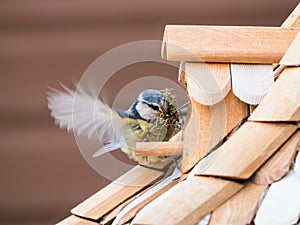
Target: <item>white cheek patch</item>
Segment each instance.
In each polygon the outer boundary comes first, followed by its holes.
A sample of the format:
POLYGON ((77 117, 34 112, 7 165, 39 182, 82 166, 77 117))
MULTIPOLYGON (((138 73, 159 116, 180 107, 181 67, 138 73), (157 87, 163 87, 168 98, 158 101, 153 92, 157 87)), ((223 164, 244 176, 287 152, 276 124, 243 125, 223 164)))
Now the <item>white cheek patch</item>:
POLYGON ((144 103, 138 102, 136 106, 136 109, 142 118, 146 120, 150 120, 156 117, 157 113, 157 111, 156 111, 151 108, 146 104, 144 103))

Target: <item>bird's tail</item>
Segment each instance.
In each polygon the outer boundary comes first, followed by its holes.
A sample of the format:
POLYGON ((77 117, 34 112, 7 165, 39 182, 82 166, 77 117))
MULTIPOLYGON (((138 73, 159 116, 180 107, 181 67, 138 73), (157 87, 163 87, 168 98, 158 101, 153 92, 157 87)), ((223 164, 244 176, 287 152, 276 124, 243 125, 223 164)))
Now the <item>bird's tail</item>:
POLYGON ((97 157, 105 153, 107 153, 126 146, 125 142, 121 141, 120 142, 116 142, 107 144, 98 150, 93 154, 93 157, 97 157))

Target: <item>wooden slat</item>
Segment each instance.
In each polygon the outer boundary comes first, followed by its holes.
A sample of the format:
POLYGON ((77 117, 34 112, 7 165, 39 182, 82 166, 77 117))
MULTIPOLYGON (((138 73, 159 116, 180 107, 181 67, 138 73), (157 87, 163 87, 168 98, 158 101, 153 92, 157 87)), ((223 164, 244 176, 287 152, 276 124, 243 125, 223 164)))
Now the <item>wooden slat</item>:
POLYGON ((187 88, 189 96, 193 98, 201 104, 210 106, 216 104, 225 98, 231 88, 231 83, 230 68, 229 64, 213 63, 205 63, 185 62, 185 65, 183 66, 186 78, 187 88))
POLYGON ((170 224, 174 225, 179 224, 196 224, 202 218, 217 207, 243 187, 243 185, 235 182, 215 178, 201 177, 191 177, 191 178, 180 183, 147 205, 133 220, 132 224, 159 224, 157 225, 166 224, 170 224))
POLYGON ((167 156, 182 155, 183 147, 183 143, 182 141, 183 133, 181 129, 180 131, 173 136, 172 136, 168 142, 139 142, 136 144, 136 148, 135 153, 137 156, 167 156))
POLYGON ((133 208, 125 215, 119 220, 118 224, 124 224, 130 220, 137 215, 137 213, 141 210, 148 204, 163 194, 167 191, 171 189, 173 187, 179 182, 177 181, 173 181, 167 185, 140 203, 133 208))
POLYGON ((210 106, 201 105, 193 99, 191 99, 190 110, 191 115, 187 121, 186 127, 184 131, 184 145, 182 167, 182 172, 185 173, 193 167, 198 162, 230 132, 235 127, 246 117, 248 116, 248 105, 239 100, 232 92, 229 92, 225 99, 217 104, 210 107, 210 106))
POLYGON ((300 85, 300 68, 296 67, 294 68, 286 68, 282 73, 273 86, 269 92, 265 97, 261 103, 255 110, 248 120, 257 121, 300 121, 300 85))
POLYGON ((297 6, 284 22, 281 26, 281 27, 290 28, 288 27, 296 28, 300 28, 300 2, 297 6))
POLYGON ((241 100, 246 103, 254 105, 258 105, 262 100, 269 90, 274 83, 273 67, 272 64, 263 65, 249 64, 231 64, 232 88, 234 94, 241 100))
POLYGON ((255 27, 209 26, 167 25, 165 28, 162 50, 162 57, 169 60, 178 61, 226 62, 235 63, 278 63, 298 33, 298 30, 290 30, 286 28, 268 27, 255 27))
POLYGON ((295 158, 298 149, 300 138, 300 130, 298 130, 269 160, 258 170, 252 178, 252 181, 256 183, 261 185, 266 184, 270 184, 281 179, 281 178, 287 174, 290 169, 292 162, 295 158))
POLYGON ((137 211, 138 211, 151 201, 157 197, 162 194, 177 183, 179 182, 174 180, 176 180, 180 177, 181 173, 179 169, 175 168, 171 176, 168 177, 162 181, 155 185, 154 185, 145 192, 140 196, 124 208, 117 216, 113 222, 113 224, 122 224, 136 215, 137 211))
POLYGON ((99 223, 87 220, 73 215, 70 216, 56 224, 57 225, 99 225, 99 223))
POLYGON ((254 111, 256 107, 255 105, 249 105, 249 114, 251 115, 254 111))
POLYGON ((257 185, 249 181, 244 187, 244 188, 224 203, 213 212, 210 220, 209 225, 241 225, 250 224, 254 217, 258 209, 259 203, 264 191, 268 188, 268 185, 257 185))
POLYGON ((288 66, 299 66, 300 64, 300 34, 298 34, 294 41, 293 41, 285 54, 281 60, 279 64, 281 65, 288 66))
POLYGON ((136 143, 136 151, 135 149, 136 156, 171 156, 182 155, 183 147, 183 141, 175 141, 171 142, 140 142, 136 143))
POLYGON ((279 181, 272 184, 270 188, 260 206, 255 219, 255 224, 260 225, 267 225, 282 224, 286 225, 299 224, 300 208, 300 180, 292 170, 289 174, 279 181))
POLYGON ((163 172, 151 169, 146 168, 138 165, 120 177, 116 180, 105 187, 101 190, 90 197, 71 210, 72 213, 79 216, 97 220, 104 215, 116 207, 124 201, 163 175, 163 172))
POLYGON ((107 214, 104 216, 102 218, 100 222, 101 225, 111 224, 112 220, 116 218, 116 217, 125 207, 138 198, 146 192, 148 191, 156 185, 157 184, 154 184, 150 186, 131 197, 115 208, 107 214))
POLYGON ((253 122, 246 122, 234 133, 232 137, 228 140, 220 147, 208 158, 203 160, 203 167, 200 162, 199 170, 197 174, 202 175, 208 175, 241 179, 247 179, 271 156, 293 133, 298 128, 294 125, 288 124, 280 124, 253 122))

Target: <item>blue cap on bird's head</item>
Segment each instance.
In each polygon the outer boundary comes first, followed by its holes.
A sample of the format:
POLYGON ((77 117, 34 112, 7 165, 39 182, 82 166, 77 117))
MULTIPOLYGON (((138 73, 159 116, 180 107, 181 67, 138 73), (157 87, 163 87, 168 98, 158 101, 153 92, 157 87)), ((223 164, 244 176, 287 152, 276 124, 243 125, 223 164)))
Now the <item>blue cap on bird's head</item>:
POLYGON ((163 111, 163 112, 167 110, 168 105, 167 101, 165 97, 160 91, 152 89, 147 89, 140 93, 138 97, 128 111, 132 114, 132 116, 138 119, 142 119, 148 121, 152 120, 156 118, 159 112, 163 111))

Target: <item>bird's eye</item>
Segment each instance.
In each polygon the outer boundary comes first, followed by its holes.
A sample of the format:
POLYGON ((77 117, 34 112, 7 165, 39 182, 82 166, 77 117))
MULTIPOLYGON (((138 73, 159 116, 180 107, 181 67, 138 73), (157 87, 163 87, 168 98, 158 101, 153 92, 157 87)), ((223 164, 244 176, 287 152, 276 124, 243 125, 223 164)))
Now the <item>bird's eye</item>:
POLYGON ((160 108, 156 105, 152 106, 152 109, 156 111, 160 110, 158 109, 160 108))

